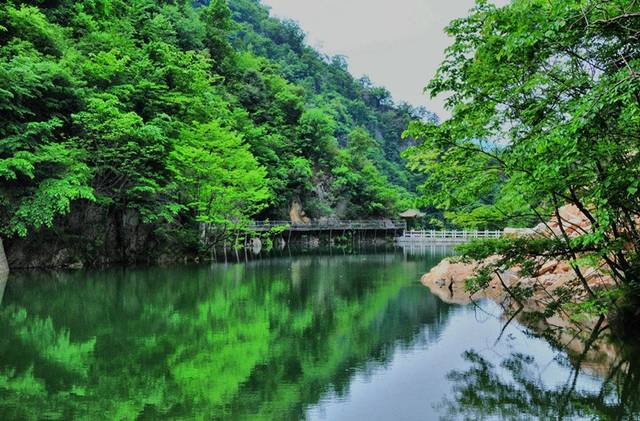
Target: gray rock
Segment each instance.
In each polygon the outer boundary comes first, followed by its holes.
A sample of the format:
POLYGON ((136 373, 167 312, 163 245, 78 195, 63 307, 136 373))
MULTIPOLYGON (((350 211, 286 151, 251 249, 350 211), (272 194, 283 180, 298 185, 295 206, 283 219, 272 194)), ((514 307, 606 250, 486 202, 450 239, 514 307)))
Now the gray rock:
POLYGON ((68 265, 68 268, 74 270, 79 270, 84 268, 84 264, 82 262, 78 261, 79 262, 75 262, 68 265))
POLYGON ((274 240, 274 244, 276 248, 276 249, 280 250, 284 249, 286 245, 286 242, 283 238, 279 237, 274 240))
POLYGON ((261 239, 258 237, 254 237, 256 238, 251 239, 250 245, 251 245, 252 252, 254 255, 258 255, 261 251, 263 246, 262 243, 261 239))

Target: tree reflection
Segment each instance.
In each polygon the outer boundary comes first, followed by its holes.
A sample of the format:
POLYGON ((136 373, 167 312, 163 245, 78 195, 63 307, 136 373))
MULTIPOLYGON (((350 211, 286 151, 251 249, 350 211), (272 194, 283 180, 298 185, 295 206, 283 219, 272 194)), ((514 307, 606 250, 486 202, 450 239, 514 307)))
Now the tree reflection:
POLYGON ((420 285, 407 286, 407 264, 402 256, 345 257, 340 258, 306 257, 295 259, 258 260, 244 264, 133 270, 112 270, 101 273, 60 275, 59 279, 44 279, 56 275, 28 274, 10 280, 0 315, 0 411, 3 419, 186 419, 298 419, 330 389, 339 394, 347 389, 354 372, 372 360, 385 365, 399 343, 409 345, 415 341, 418 325, 437 324, 448 315, 449 306, 424 293, 420 285))
POLYGON ((609 361, 598 366, 588 360, 589 353, 601 338, 602 331, 598 323, 594 332, 586 341, 582 353, 566 362, 571 365, 570 373, 564 382, 554 383, 544 379, 544 367, 540 366, 533 356, 522 353, 512 353, 495 364, 475 350, 465 351, 464 358, 472 366, 465 370, 455 370, 449 373, 448 378, 453 384, 453 397, 444 399, 439 408, 444 414, 442 419, 454 419, 477 420, 490 419, 513 420, 539 419, 570 420, 578 419, 637 420, 640 416, 638 393, 640 384, 640 364, 634 347, 624 346, 613 361, 609 361), (605 376, 592 376, 584 368, 588 365, 604 370, 605 376), (580 378, 586 381, 581 384, 580 378))

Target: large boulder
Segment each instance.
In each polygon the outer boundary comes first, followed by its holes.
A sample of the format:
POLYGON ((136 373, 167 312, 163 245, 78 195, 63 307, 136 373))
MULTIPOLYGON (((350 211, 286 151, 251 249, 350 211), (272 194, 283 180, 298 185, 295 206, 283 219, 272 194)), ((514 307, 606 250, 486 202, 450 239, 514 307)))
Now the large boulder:
POLYGON ((559 208, 558 211, 559 219, 555 214, 547 224, 540 224, 533 229, 541 235, 550 235, 561 236, 563 231, 570 237, 575 237, 589 231, 591 227, 591 224, 587 217, 574 205, 566 205, 559 208))
POLYGON ((515 237, 544 236, 548 237, 553 236, 562 236, 563 231, 570 237, 575 237, 589 231, 591 224, 587 217, 574 205, 565 205, 558 209, 559 218, 554 214, 550 221, 546 223, 541 223, 533 228, 505 228, 503 232, 504 236, 509 237, 515 237))
POLYGON ((476 294, 472 295, 465 289, 465 281, 474 275, 474 271, 478 267, 478 263, 466 263, 449 258, 443 260, 426 274, 421 278, 421 282, 430 289, 430 291, 444 301, 449 303, 462 304, 470 303, 473 300, 485 298, 492 298, 492 295, 499 295, 503 293, 499 288, 497 278, 492 280, 489 289, 476 294))
POLYGON ((250 240, 250 244, 251 250, 254 255, 259 255, 263 247, 262 241, 259 237, 255 237, 250 240))

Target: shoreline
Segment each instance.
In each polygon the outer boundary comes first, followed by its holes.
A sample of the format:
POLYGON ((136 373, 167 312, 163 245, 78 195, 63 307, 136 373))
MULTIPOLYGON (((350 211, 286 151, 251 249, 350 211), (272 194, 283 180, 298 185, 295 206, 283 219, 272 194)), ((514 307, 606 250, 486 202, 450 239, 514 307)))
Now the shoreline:
MULTIPOLYGON (((501 256, 493 255, 478 261, 464 261, 460 258, 446 258, 421 277, 422 283, 443 300, 465 304, 481 298, 488 298, 497 302, 505 308, 520 309, 525 312, 534 313, 548 312, 549 309, 567 322, 577 324, 582 328, 593 328, 599 316, 590 316, 574 307, 587 301, 591 293, 615 286, 615 282, 605 269, 602 262, 590 266, 553 257, 531 257, 535 270, 523 273, 521 267, 500 267, 496 270, 495 265, 499 264, 501 256), (477 270, 484 267, 491 267, 492 275, 486 287, 471 295, 465 287, 466 280, 474 276, 477 270)), ((551 238, 556 237, 576 238, 591 230, 591 223, 575 205, 566 205, 558 209, 556 216, 546 223, 541 223, 533 228, 504 228, 504 237, 551 238)), ((604 316, 606 326, 610 317, 604 316)))
POLYGON ((607 317, 603 316, 576 319, 574 314, 566 308, 562 308, 551 316, 543 315, 544 307, 554 298, 554 292, 560 288, 572 287, 573 300, 579 300, 584 298, 582 291, 576 287, 578 283, 574 278, 568 265, 558 265, 554 271, 548 271, 535 278, 519 278, 514 270, 502 272, 504 287, 496 275, 492 278, 488 288, 472 294, 465 287, 465 281, 482 262, 470 263, 462 262, 450 257, 443 260, 420 278, 420 282, 442 301, 451 304, 463 305, 474 304, 487 300, 497 303, 503 310, 500 316, 504 321, 506 326, 515 320, 534 334, 544 337, 550 342, 566 351, 571 359, 582 366, 600 374, 607 374, 619 360, 620 354, 618 346, 609 334, 607 317), (533 296, 519 304, 510 296, 505 287, 519 285, 524 283, 539 285, 534 291, 533 296), (556 278, 549 288, 544 288, 545 276, 548 281, 554 274, 556 278))

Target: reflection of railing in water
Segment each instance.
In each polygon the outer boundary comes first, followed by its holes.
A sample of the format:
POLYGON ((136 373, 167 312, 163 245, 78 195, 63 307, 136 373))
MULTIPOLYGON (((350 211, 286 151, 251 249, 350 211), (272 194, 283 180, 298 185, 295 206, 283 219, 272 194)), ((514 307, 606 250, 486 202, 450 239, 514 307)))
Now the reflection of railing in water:
POLYGON ((450 243, 439 242, 428 243, 430 242, 408 242, 402 243, 401 241, 398 245, 404 255, 433 256, 441 256, 443 257, 455 254, 453 247, 450 243))
POLYGON ((294 223, 290 221, 255 221, 248 225, 247 229, 252 231, 259 232, 269 231, 275 228, 281 228, 287 231, 342 231, 365 230, 377 230, 400 231, 406 230, 406 221, 390 220, 328 220, 324 221, 313 221, 307 224, 301 223, 294 223))
POLYGON ((454 243, 462 243, 476 239, 489 239, 502 237, 503 231, 488 230, 480 231, 468 231, 446 230, 441 231, 435 230, 411 230, 409 231, 405 231, 402 236, 397 238, 398 243, 416 243, 431 242, 454 243))

